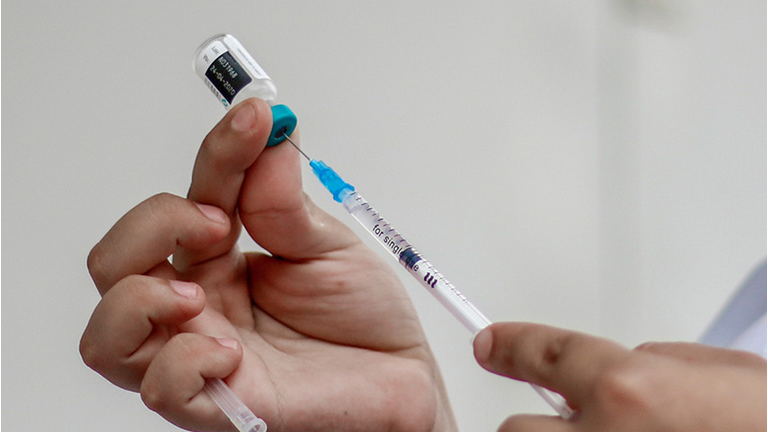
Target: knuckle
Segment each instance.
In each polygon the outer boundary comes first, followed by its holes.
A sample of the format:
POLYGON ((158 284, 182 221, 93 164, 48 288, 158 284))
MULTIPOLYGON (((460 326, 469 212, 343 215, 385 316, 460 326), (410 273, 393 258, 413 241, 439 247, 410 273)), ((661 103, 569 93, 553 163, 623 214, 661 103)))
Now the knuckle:
POLYGON ((660 345, 659 343, 655 342, 645 342, 633 348, 633 351, 642 352, 652 352, 656 350, 660 345))
POLYGON ((149 294, 151 291, 147 289, 153 285, 149 283, 150 277, 148 276, 135 274, 131 274, 126 276, 121 280, 118 283, 123 289, 129 292, 131 296, 138 297, 140 298, 149 294))
POLYGON ((743 364, 750 364, 765 367, 766 361, 763 357, 758 354, 751 352, 745 351, 733 350, 728 353, 732 356, 733 360, 740 362, 743 364))
POLYGON ((109 279, 109 274, 104 262, 104 253, 102 243, 98 242, 90 251, 87 258, 87 267, 92 280, 97 287, 103 286, 109 279))
POLYGON ((631 365, 622 365, 611 368, 597 378, 594 384, 594 400, 600 405, 608 410, 613 409, 617 407, 638 409, 649 405, 649 395, 647 390, 649 378, 642 368, 638 368, 631 365))
POLYGON ((139 393, 144 404, 150 409, 159 413, 166 412, 172 409, 178 402, 178 396, 173 394, 173 389, 169 389, 165 382, 168 378, 169 374, 167 368, 171 367, 174 363, 169 361, 170 358, 186 358, 194 352, 194 339, 197 337, 191 333, 181 333, 170 338, 163 350, 149 366, 139 387, 139 393))
POLYGON ((123 292, 126 299, 130 299, 130 303, 135 307, 141 308, 159 301, 157 290, 153 289, 153 285, 146 275, 128 275, 116 284, 115 288, 123 292))
POLYGON ((139 392, 143 402, 150 410, 157 412, 162 412, 167 408, 168 404, 165 398, 161 387, 152 379, 144 379, 141 384, 139 392))
POLYGON ((516 430, 517 421, 515 417, 507 417, 499 427, 497 430, 499 432, 511 432, 516 430))
POLYGON ((171 202, 169 201, 174 201, 180 198, 178 196, 168 192, 160 192, 150 197, 145 201, 152 203, 162 203, 160 204, 171 202))
POLYGON ((504 361, 510 361, 512 356, 517 353, 528 352, 530 347, 531 341, 537 340, 537 330, 536 326, 529 324, 520 324, 511 337, 509 332, 503 324, 496 327, 500 330, 494 337, 494 341, 491 354, 492 358, 498 358, 504 361))
POLYGON ((120 247, 119 243, 127 234, 117 227, 130 226, 129 220, 135 224, 138 218, 148 218, 150 221, 138 221, 144 223, 156 223, 160 221, 171 221, 167 216, 178 210, 180 203, 186 201, 185 199, 167 192, 163 192, 146 199, 135 207, 125 215, 112 228, 89 252, 86 262, 87 268, 92 280, 103 295, 115 283, 114 276, 115 252, 120 247))
POLYGON ((231 159, 232 159, 230 146, 226 146, 222 136, 222 132, 215 128, 205 137, 201 145, 199 152, 200 159, 214 167, 226 166, 231 159))
POLYGON ((198 342, 201 338, 201 336, 193 333, 179 333, 170 339, 170 344, 177 355, 181 358, 186 358, 197 354, 201 349, 198 342))
POLYGON ((556 368, 561 362, 563 358, 573 345, 576 340, 576 335, 568 333, 570 334, 565 334, 554 337, 549 341, 542 352, 541 361, 544 368, 550 370, 556 368))
POLYGON ((568 374, 571 368, 568 363, 568 359, 573 357, 573 352, 578 350, 579 340, 579 336, 572 333, 565 333, 554 336, 543 345, 537 356, 531 358, 531 364, 525 369, 529 370, 529 374, 526 378, 541 383, 550 383, 556 381, 562 381, 563 374, 568 374))
POLYGON ((528 430, 530 429, 528 422, 527 416, 523 415, 516 415, 506 418, 504 421, 498 428, 498 432, 512 432, 528 430))
POLYGON ((144 201, 142 205, 146 206, 150 215, 152 216, 165 214, 172 210, 183 198, 167 192, 162 192, 152 196, 144 201))
POLYGON ((101 371, 106 363, 105 356, 102 350, 100 350, 98 346, 92 342, 91 338, 88 337, 87 329, 80 341, 79 350, 81 357, 87 366, 96 371, 101 371))

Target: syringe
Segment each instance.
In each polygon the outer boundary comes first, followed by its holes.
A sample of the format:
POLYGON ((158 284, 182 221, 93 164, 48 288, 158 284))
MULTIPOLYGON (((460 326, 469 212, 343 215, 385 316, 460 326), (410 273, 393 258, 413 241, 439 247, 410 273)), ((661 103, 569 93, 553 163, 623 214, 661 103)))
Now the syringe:
MULTIPOLYGON (((322 161, 310 158, 285 134, 284 137, 307 159, 314 173, 327 190, 332 194, 335 201, 342 203, 345 208, 386 251, 418 281, 474 335, 492 323, 482 312, 481 312, 427 260, 378 212, 348 183, 343 180, 335 171, 322 161)), ((564 419, 570 418, 574 412, 560 395, 536 385, 531 384, 535 391, 564 419)))
POLYGON ((325 187, 330 191, 336 201, 342 203, 345 208, 377 241, 392 256, 462 323, 473 335, 489 325, 491 321, 481 312, 459 291, 396 230, 392 226, 389 222, 368 203, 350 184, 345 182, 336 172, 323 162, 315 159, 311 159, 288 137, 289 142, 307 159, 314 173, 325 187))
MULTIPOLYGON (((221 34, 210 38, 199 47, 195 55, 194 68, 196 72, 227 110, 250 97, 258 97, 272 105, 273 128, 267 141, 267 146, 273 146, 287 140, 309 161, 313 171, 338 202, 342 203, 349 213, 414 277, 474 335, 491 322, 429 262, 418 252, 351 186, 322 161, 311 159, 289 138, 297 123, 296 117, 286 105, 274 105, 277 98, 277 89, 267 74, 241 44, 231 35, 221 34)), ((228 387, 221 380, 208 382, 206 389, 241 432, 263 432, 259 429, 243 429, 239 416, 247 411, 246 418, 256 418, 228 387)), ((560 395, 534 385, 534 389, 564 418, 569 418, 572 412, 560 395)))
POLYGON ((224 381, 218 378, 210 378, 206 379, 204 388, 218 406, 227 416, 239 432, 267 432, 267 425, 262 419, 254 415, 252 411, 246 406, 224 381))

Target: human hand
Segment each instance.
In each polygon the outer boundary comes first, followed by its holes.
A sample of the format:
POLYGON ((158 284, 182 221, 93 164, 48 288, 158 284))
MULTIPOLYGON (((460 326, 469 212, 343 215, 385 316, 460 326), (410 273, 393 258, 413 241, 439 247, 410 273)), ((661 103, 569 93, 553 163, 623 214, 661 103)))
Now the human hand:
POLYGON ((251 99, 232 109, 203 141, 197 158, 187 199, 163 193, 144 201, 121 218, 90 253, 88 262, 91 275, 102 297, 81 339, 81 353, 86 363, 116 385, 140 393, 146 405, 179 427, 209 431, 232 430, 232 426, 203 390, 204 378, 222 377, 244 402, 268 423, 270 431, 316 430, 431 431, 455 429, 442 381, 411 302, 394 272, 344 225, 317 208, 303 193, 299 154, 287 144, 264 149, 271 126, 271 111, 264 101, 251 99), (240 253, 236 247, 241 227, 268 253, 240 253))
POLYGON ((487 370, 505 376, 539 385, 562 394, 577 412, 571 420, 565 421, 556 416, 520 415, 509 417, 499 429, 504 432, 613 431, 631 432, 652 431, 689 432, 766 431, 766 360, 752 354, 689 343, 648 343, 631 350, 607 340, 570 331, 534 324, 512 323, 497 323, 479 333, 474 342, 476 360, 487 370))

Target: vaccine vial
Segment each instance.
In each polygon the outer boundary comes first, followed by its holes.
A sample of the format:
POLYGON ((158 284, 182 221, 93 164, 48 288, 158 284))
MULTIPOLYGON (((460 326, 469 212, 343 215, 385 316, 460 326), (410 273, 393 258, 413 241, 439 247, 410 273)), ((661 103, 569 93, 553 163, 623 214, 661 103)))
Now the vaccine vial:
POLYGON ((245 49, 235 37, 227 34, 221 34, 213 37, 204 42, 197 50, 194 60, 194 70, 224 106, 228 110, 241 101, 251 97, 258 97, 266 101, 273 106, 277 97, 277 89, 269 76, 245 49))
POLYGON ((226 34, 219 34, 205 41, 195 53, 193 66, 196 73, 227 110, 248 98, 256 97, 264 100, 272 107, 273 121, 273 130, 266 145, 273 146, 281 142, 294 131, 297 121, 295 114, 285 105, 275 105, 277 97, 277 88, 269 76, 234 36, 226 34))

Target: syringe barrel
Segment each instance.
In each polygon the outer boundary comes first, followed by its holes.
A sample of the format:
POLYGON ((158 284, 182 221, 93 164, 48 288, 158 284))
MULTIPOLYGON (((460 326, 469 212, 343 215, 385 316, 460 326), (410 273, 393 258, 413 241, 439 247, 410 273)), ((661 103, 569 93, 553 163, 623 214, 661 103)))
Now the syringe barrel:
MULTIPOLYGON (((342 198, 342 203, 347 210, 388 252, 395 259, 406 269, 464 325, 474 336, 481 330, 491 324, 490 320, 481 312, 428 261, 389 224, 360 194, 354 191, 348 191, 342 198)), ((562 418, 568 419, 574 412, 560 395, 538 386, 531 384, 534 389, 560 414, 562 418)))
POLYGON ((407 270, 445 307, 466 327, 474 334, 489 325, 490 321, 428 261, 405 240, 400 233, 396 230, 358 193, 351 190, 341 201, 347 210, 388 252, 401 265, 407 270))
POLYGON ((206 380, 204 388, 219 407, 227 416, 239 432, 267 432, 267 425, 262 419, 254 415, 252 411, 247 407, 229 387, 224 381, 218 378, 211 378, 206 380))

